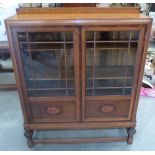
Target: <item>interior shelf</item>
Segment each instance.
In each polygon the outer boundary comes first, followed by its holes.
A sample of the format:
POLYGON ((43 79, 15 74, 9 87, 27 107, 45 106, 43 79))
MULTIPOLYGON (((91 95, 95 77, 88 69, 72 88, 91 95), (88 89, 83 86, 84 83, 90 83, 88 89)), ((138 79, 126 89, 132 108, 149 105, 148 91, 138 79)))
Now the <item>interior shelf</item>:
POLYGON ((26 49, 32 50, 41 49, 45 49, 43 50, 50 49, 54 49, 52 50, 57 49, 66 49, 67 50, 72 48, 73 50, 73 44, 64 44, 66 45, 58 43, 53 44, 45 43, 43 44, 21 44, 21 48, 25 50, 26 49))
POLYGON ((92 40, 89 40, 85 42, 88 43, 130 43, 128 42, 133 43, 138 43, 138 40, 129 40, 131 41, 127 40, 97 40, 99 41, 95 40, 97 41, 92 40))
POLYGON ((32 89, 28 89, 28 91, 34 91, 37 90, 35 91, 42 90, 65 90, 69 89, 70 90, 74 90, 76 88, 70 88, 66 87, 68 88, 40 88, 32 89))
POLYGON ((113 89, 89 89, 87 90, 86 88, 86 95, 89 96, 98 96, 109 95, 107 96, 111 95, 109 96, 118 95, 131 95, 131 90, 133 89, 129 88, 117 88, 113 89))
POLYGON ((41 97, 54 96, 52 97, 58 96, 62 96, 60 97, 65 96, 75 96, 75 90, 30 90, 32 91, 28 91, 28 95, 32 97, 41 97))
POLYGON ((86 80, 101 80, 110 79, 112 80, 119 79, 117 80, 122 79, 132 79, 134 77, 130 76, 126 76, 128 77, 122 76, 118 76, 120 77, 93 77, 95 78, 91 77, 87 77, 86 80))
POLYGON ((95 78, 99 79, 100 78, 105 79, 110 78, 110 79, 114 78, 112 79, 118 78, 120 79, 125 78, 125 74, 126 72, 126 77, 129 78, 131 78, 133 76, 134 72, 134 67, 132 66, 127 66, 127 73, 126 70, 126 66, 122 66, 123 65, 119 66, 103 66, 105 67, 99 66, 95 66, 94 77, 93 76, 93 67, 89 66, 87 66, 87 78, 92 78, 96 79, 95 78))
POLYGON ((61 41, 43 41, 45 42, 41 41, 43 42, 39 41, 30 41, 32 42, 25 41, 21 41, 18 43, 23 44, 72 44, 75 42, 71 41, 65 41, 67 42, 61 41))
POLYGON ((92 88, 86 88, 88 91, 89 89, 91 90, 95 89, 93 90, 98 89, 121 89, 126 88, 124 89, 130 88, 131 90, 131 87, 96 87, 92 88))
MULTIPOLYGON (((37 48, 33 49, 23 49, 27 52, 57 52, 55 51, 61 52, 66 50, 64 49, 54 49, 56 48, 48 49, 42 49, 37 48)), ((67 50, 68 50, 68 49, 67 48, 67 50)), ((70 48, 70 50, 71 50, 71 49, 70 48)))
POLYGON ((74 88, 74 80, 66 80, 68 79, 64 80, 37 80, 33 79, 35 80, 27 80, 27 82, 28 88, 32 89, 37 88, 42 88, 40 89, 45 88, 49 88, 53 89, 58 88, 74 88))
POLYGON ((74 77, 68 78, 52 78, 48 77, 50 78, 46 77, 48 78, 33 78, 35 79, 31 78, 27 79, 30 81, 34 80, 37 81, 41 80, 42 81, 62 81, 71 80, 75 80, 74 77))
POLYGON ((133 49, 137 48, 138 44, 138 42, 131 42, 129 45, 129 42, 97 42, 99 43, 95 42, 90 42, 92 43, 85 43, 87 44, 86 46, 86 50, 93 49, 95 49, 96 52, 98 49, 129 49, 127 48, 133 49))

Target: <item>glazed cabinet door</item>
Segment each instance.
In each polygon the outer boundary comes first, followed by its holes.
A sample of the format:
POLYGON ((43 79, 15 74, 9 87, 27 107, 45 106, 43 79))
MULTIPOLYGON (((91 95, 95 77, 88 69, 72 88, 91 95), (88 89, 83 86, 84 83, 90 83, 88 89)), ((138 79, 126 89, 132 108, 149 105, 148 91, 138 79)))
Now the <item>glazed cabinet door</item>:
POLYGON ((15 55, 16 63, 18 63, 18 68, 17 68, 20 80, 20 87, 22 87, 22 94, 27 105, 29 110, 29 116, 31 121, 36 122, 74 122, 79 120, 79 49, 78 51, 79 46, 78 29, 70 28, 63 28, 41 27, 37 26, 29 28, 19 26, 12 29, 13 37, 12 39, 15 44, 14 48, 15 50, 15 55))
POLYGON ((82 96, 83 118, 84 121, 98 121, 129 120, 130 118, 133 104, 133 100, 136 89, 136 81, 138 77, 139 63, 139 58, 142 51, 141 49, 142 45, 144 31, 142 27, 110 27, 103 26, 105 27, 89 27, 82 29, 82 40, 83 44, 82 46, 83 52, 82 59, 83 57, 82 72, 83 73, 82 80, 82 96))

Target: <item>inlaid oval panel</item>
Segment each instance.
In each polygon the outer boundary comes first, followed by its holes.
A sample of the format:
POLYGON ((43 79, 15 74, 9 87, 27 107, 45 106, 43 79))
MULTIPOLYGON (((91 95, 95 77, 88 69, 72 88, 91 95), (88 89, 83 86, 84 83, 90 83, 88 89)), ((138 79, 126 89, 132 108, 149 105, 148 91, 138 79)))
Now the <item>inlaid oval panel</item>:
POLYGON ((110 113, 115 111, 115 105, 109 104, 101 106, 99 110, 104 113, 110 113))
POLYGON ((59 107, 55 106, 51 107, 49 107, 46 109, 47 113, 51 115, 55 115, 61 113, 62 111, 63 110, 59 107))

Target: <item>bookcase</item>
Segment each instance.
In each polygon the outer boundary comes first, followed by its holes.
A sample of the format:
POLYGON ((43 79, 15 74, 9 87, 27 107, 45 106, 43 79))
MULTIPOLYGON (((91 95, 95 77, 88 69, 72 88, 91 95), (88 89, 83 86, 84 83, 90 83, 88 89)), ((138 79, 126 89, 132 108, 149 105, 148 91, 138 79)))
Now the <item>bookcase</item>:
POLYGON ((18 88, 24 120, 25 135, 28 141, 28 146, 30 147, 37 143, 72 143, 95 142, 120 141, 127 141, 130 145, 132 142, 136 124, 136 114, 146 54, 148 44, 151 25, 152 20, 148 17, 139 15, 139 8, 63 8, 41 9, 37 8, 25 9, 18 9, 17 15, 9 18, 5 21, 8 35, 12 59, 13 59, 16 76, 16 80, 18 88), (103 136, 94 138, 88 137, 89 138, 65 139, 45 138, 39 139, 34 136, 38 131, 43 130, 86 129, 104 129, 107 128, 125 128, 128 136, 118 137, 105 137, 103 136))

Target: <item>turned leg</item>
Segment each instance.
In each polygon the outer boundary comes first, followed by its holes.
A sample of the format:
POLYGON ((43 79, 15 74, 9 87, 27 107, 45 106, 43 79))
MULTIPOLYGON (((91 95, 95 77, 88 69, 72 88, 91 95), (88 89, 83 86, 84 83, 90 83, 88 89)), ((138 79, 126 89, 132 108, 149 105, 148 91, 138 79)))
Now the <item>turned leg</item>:
POLYGON ((136 132, 135 128, 133 127, 129 128, 127 128, 128 138, 127 142, 128 144, 132 144, 133 140, 133 136, 136 132))
POLYGON ((33 145, 33 132, 35 131, 29 130, 25 130, 24 136, 27 138, 27 143, 28 147, 32 147, 33 145))

